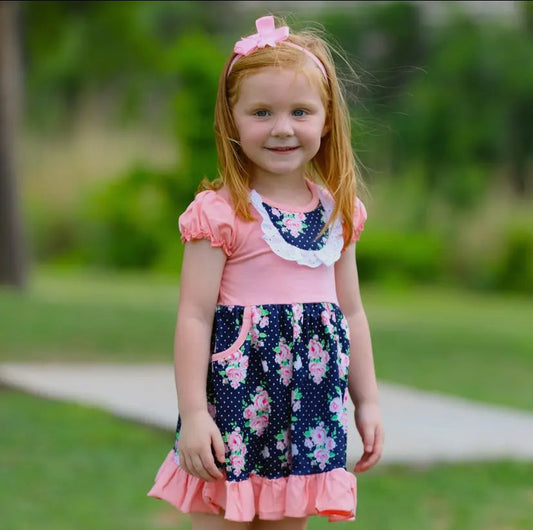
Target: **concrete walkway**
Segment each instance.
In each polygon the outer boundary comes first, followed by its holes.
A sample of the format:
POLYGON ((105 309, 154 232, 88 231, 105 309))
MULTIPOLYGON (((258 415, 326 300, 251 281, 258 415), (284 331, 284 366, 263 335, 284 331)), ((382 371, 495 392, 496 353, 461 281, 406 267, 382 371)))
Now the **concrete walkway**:
MULTIPOLYGON (((533 413, 485 405, 454 397, 419 391, 397 385, 380 382, 380 392, 386 435, 383 463, 427 464, 435 462, 504 459, 533 460, 533 413)), ((121 417, 167 429, 172 433, 177 419, 177 409, 172 364, 109 365, 81 364, 69 365, 0 363, 0 383, 48 398, 55 398, 106 409, 121 417)), ((351 420, 349 435, 348 464, 352 466, 362 453, 358 435, 351 420)))

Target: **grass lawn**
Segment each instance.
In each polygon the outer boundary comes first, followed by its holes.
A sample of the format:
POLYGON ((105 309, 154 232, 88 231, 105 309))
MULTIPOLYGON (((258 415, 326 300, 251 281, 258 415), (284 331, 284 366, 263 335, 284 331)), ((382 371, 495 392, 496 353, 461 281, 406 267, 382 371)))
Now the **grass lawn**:
MULTIPOLYGON (((523 297, 481 294, 434 287, 415 287, 391 291, 376 286, 362 285, 362 293, 372 332, 377 373, 380 379, 411 385, 423 389, 445 392, 483 401, 533 410, 533 387, 530 376, 533 371, 533 300, 523 297)), ((26 293, 21 294, 4 289, 0 291, 0 361, 133 361, 138 362, 171 361, 178 290, 177 280, 143 275, 115 275, 68 273, 39 270, 26 293)))
MULTIPOLYGON (((3 530, 127 530, 190 529, 189 519, 164 502, 146 497, 158 466, 170 448, 172 433, 167 433, 125 421, 99 410, 66 403, 45 400, 0 388, 0 423, 2 430, 0 441, 0 510, 3 530)), ((357 528, 363 530, 522 530, 533 528, 533 513, 531 509, 533 464, 500 463, 437 466, 432 468, 380 467, 359 477, 358 523, 337 523, 333 526, 320 518, 311 518, 308 530, 357 528)))

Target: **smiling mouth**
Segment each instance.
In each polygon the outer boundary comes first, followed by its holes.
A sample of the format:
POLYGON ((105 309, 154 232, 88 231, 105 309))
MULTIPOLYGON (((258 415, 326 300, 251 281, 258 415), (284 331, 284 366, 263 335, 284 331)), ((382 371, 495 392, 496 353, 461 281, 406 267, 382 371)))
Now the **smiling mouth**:
POLYGON ((298 149, 298 146, 292 147, 286 146, 284 147, 266 148, 267 150, 275 152, 279 152, 282 153, 296 151, 294 150, 298 149))

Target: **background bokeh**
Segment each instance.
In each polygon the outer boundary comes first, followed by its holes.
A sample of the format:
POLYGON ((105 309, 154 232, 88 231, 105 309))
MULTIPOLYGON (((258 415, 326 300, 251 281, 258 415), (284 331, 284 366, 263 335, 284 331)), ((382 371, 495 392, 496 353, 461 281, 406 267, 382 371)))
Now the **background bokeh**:
POLYGON ((353 119, 353 143, 369 193, 363 196, 370 214, 365 245, 360 246, 359 259, 362 281, 419 282, 449 282, 473 288, 533 292, 533 127, 533 14, 531 2, 503 2, 499 9, 489 8, 489 2, 343 2, 269 3, 253 2, 27 2, 22 4, 22 41, 26 98, 20 153, 20 182, 33 262, 176 272, 180 262, 176 242, 177 216, 186 208, 203 176, 216 177, 216 157, 212 119, 218 74, 235 40, 254 30, 253 19, 269 10, 287 17, 292 27, 321 24, 336 45, 345 50, 360 79, 347 82, 353 119), (467 4, 487 4, 470 11, 467 4))
MULTIPOLYGON (((27 1, 18 3, 16 46, 21 68, 8 77, 20 83, 11 105, 18 105, 18 126, 11 128, 20 223, 19 254, 23 259, 18 289, 0 287, 0 362, 171 362, 182 248, 177 222, 204 176, 216 177, 213 113, 218 75, 236 40, 255 31, 254 19, 270 13, 285 17, 291 28, 321 27, 345 54, 358 76, 354 80, 339 59, 353 119, 353 145, 362 173, 361 194, 370 216, 357 249, 361 288, 373 336, 377 372, 380 379, 532 412, 533 408, 533 126, 533 2, 71 2, 27 1)), ((124 422, 99 410, 27 396, 0 386, 0 527, 13 530, 189 528, 189 521, 161 503, 142 497, 171 441, 168 433, 124 422)), ((516 463, 511 453, 505 461, 438 465, 428 467, 380 466, 361 479, 359 528, 378 530, 520 530, 533 528, 531 505, 532 463, 516 463)), ((327 523, 315 520, 310 529, 326 528, 327 523)), ((4 262, 14 249, 0 248, 4 262)))

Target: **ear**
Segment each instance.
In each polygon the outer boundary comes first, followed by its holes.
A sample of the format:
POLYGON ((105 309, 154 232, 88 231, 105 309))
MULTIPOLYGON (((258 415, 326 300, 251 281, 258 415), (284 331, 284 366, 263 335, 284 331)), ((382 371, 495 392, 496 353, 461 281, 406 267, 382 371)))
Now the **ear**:
POLYGON ((324 126, 322 130, 321 137, 322 138, 324 137, 330 132, 331 128, 329 121, 327 121, 324 126))

